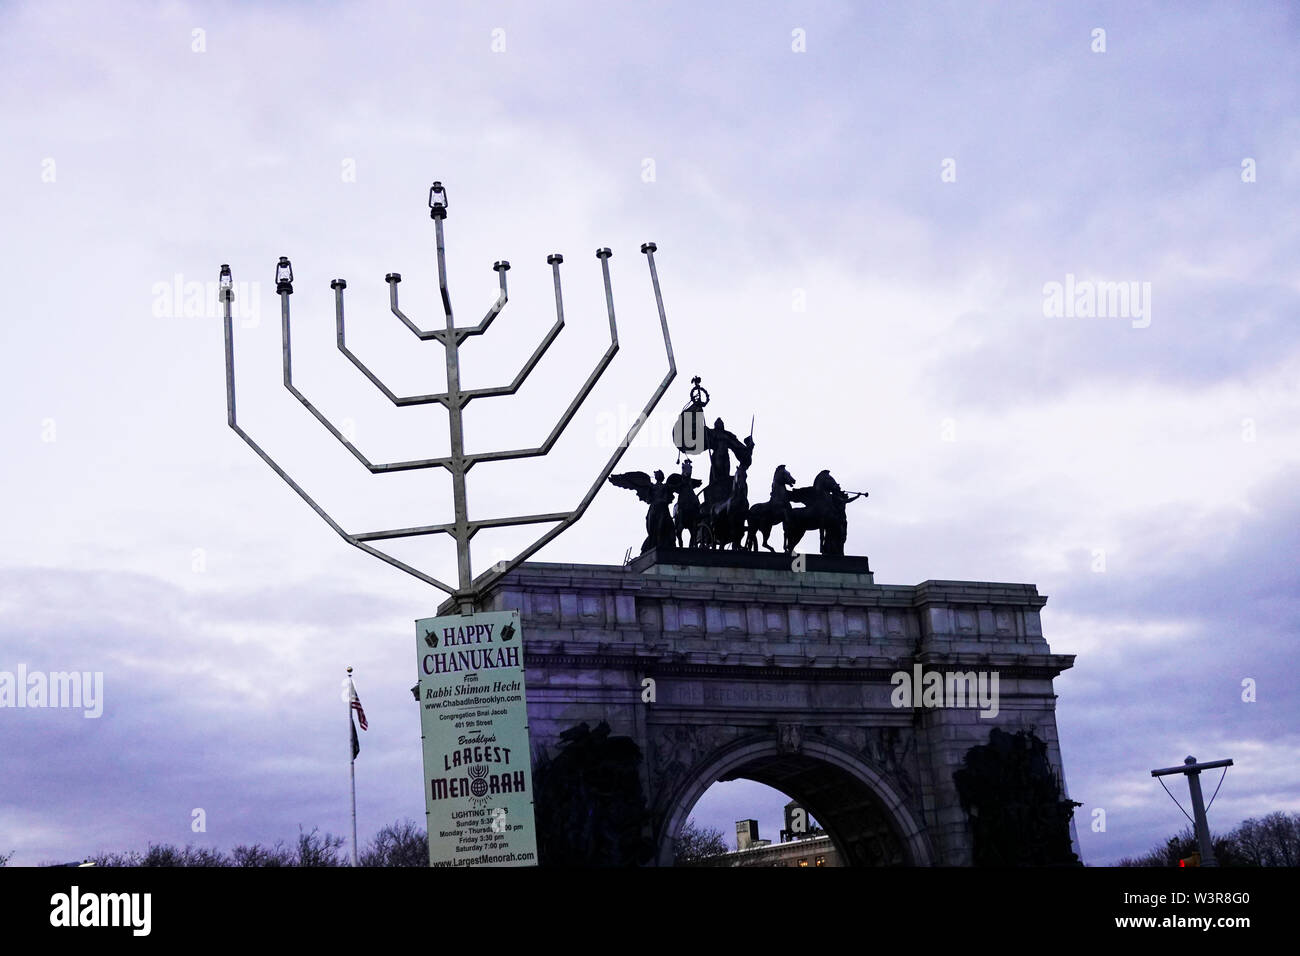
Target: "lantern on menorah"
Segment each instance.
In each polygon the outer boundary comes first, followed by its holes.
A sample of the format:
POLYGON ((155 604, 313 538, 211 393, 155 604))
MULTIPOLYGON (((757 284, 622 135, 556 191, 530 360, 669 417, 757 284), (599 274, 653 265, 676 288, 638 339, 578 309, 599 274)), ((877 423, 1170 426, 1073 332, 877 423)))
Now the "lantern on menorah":
POLYGON ((292 293, 293 270, 288 257, 280 256, 275 272, 276 287, 277 293, 292 293))
POLYGON ((429 197, 429 205, 431 212, 431 218, 436 219, 445 218, 447 213, 447 194, 440 181, 435 181, 431 187, 429 197))

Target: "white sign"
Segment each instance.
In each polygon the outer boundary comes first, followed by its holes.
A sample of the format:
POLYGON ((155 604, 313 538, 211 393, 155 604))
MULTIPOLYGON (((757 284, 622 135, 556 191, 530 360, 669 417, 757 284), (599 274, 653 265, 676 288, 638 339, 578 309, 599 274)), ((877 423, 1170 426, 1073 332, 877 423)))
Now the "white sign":
POLYGON ((518 610, 420 619, 416 623, 427 826, 431 867, 536 865, 537 859, 521 629, 518 610))

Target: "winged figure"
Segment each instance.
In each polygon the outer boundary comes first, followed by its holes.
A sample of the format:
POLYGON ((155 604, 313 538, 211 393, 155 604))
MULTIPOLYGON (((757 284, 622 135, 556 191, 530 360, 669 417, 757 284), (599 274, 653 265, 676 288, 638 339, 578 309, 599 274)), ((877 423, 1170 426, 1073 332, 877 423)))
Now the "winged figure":
POLYGON ((678 473, 666 478, 661 470, 655 470, 653 479, 644 472, 630 472, 612 475, 607 479, 615 486, 636 492, 638 498, 649 505, 646 519, 647 537, 642 547, 642 552, 658 547, 672 548, 675 541, 675 530, 670 508, 674 495, 691 486, 691 481, 678 473))

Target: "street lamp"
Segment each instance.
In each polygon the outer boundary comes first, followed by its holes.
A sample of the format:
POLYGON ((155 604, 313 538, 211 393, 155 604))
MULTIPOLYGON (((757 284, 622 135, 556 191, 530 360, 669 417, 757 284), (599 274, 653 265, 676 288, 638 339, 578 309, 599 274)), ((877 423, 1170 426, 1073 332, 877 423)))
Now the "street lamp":
POLYGON ((293 270, 290 262, 287 257, 281 256, 277 265, 275 276, 277 293, 292 293, 293 270))
POLYGON ((431 218, 442 219, 446 217, 448 204, 446 192, 440 181, 434 181, 431 187, 429 197, 429 204, 431 212, 431 218))
POLYGON ((219 275, 219 301, 233 301, 234 296, 231 270, 228 264, 222 264, 219 275))

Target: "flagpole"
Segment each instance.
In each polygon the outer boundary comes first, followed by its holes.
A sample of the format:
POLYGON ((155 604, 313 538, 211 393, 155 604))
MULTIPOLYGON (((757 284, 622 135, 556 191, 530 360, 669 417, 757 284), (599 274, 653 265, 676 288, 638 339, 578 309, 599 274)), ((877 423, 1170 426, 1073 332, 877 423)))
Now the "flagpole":
POLYGON ((348 751, 350 759, 352 846, 352 867, 358 867, 356 796, 355 779, 355 756, 352 746, 352 739, 355 732, 353 728, 352 707, 351 697, 356 693, 351 681, 353 667, 347 666, 350 693, 347 708, 349 726, 348 739, 348 751))

